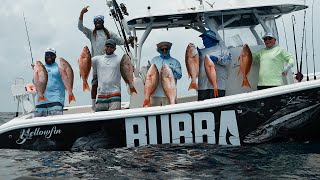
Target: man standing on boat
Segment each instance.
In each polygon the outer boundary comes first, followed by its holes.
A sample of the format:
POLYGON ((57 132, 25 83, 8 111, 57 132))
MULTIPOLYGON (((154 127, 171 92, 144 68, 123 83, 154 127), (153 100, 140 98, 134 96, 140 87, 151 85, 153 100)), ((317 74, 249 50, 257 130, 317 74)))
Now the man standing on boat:
MULTIPOLYGON (((157 68, 159 73, 159 77, 160 77, 161 71, 163 65, 166 64, 171 68, 176 84, 178 79, 181 79, 182 75, 180 62, 176 59, 172 57, 171 58, 170 51, 173 43, 164 41, 157 44, 157 51, 160 55, 155 57, 150 62, 151 64, 155 64, 157 68)), ((159 80, 159 83, 155 91, 151 97, 150 98, 151 106, 161 106, 170 104, 170 103, 164 92, 161 80, 159 80)))
POLYGON ((199 36, 202 38, 204 49, 198 49, 199 53, 200 62, 198 82, 198 101, 214 98, 214 89, 212 84, 209 80, 205 70, 204 62, 207 54, 214 63, 216 74, 217 83, 218 91, 218 97, 225 96, 226 81, 228 74, 227 69, 227 65, 231 64, 231 54, 224 48, 219 45, 219 41, 216 36, 216 33, 210 30, 208 30, 199 36))
MULTIPOLYGON (((45 92, 44 95, 45 96, 47 100, 43 100, 39 102, 37 100, 36 102, 36 108, 34 113, 35 117, 48 116, 57 115, 61 115, 63 114, 63 110, 65 98, 65 87, 62 80, 61 76, 59 72, 59 68, 56 62, 55 63, 56 55, 56 50, 53 48, 47 48, 45 52, 45 65, 44 65, 47 71, 48 75, 48 79, 45 92)), ((38 94, 36 98, 37 99, 38 99, 38 94)))
POLYGON ((262 49, 253 55, 253 61, 260 64, 259 74, 258 87, 257 85, 258 90, 265 89, 278 86, 283 85, 283 76, 287 76, 287 72, 294 66, 294 59, 292 55, 288 53, 285 49, 281 48, 276 43, 276 38, 272 32, 267 32, 263 37, 264 42, 266 47, 262 49))
MULTIPOLYGON (((123 45, 125 40, 121 38, 116 34, 104 27, 104 16, 100 15, 95 16, 93 20, 93 21, 95 28, 92 30, 88 28, 83 25, 83 17, 86 12, 88 12, 88 5, 81 10, 78 22, 78 29, 84 33, 86 37, 90 40, 91 44, 91 51, 92 57, 97 56, 103 55, 106 53, 105 48, 105 42, 109 39, 113 39, 117 45, 123 45)), ((91 93, 92 101, 92 105, 96 104, 95 103, 96 98, 95 94, 91 93)), ((99 85, 93 85, 93 80, 92 83, 92 91, 90 92, 96 92, 97 90, 97 86, 99 85)), ((133 37, 129 37, 128 42, 132 44, 134 40, 134 38, 133 37)), ((97 77, 93 77, 93 79, 97 79, 97 77)))
POLYGON ((93 75, 94 79, 92 81, 93 86, 99 87, 91 90, 92 97, 97 97, 97 99, 93 99, 93 103, 92 108, 96 111, 103 111, 116 110, 121 108, 121 76, 120 67, 121 57, 113 53, 116 49, 116 41, 112 39, 108 39, 105 43, 105 54, 103 55, 93 57, 92 60, 93 75))
POLYGON ((91 44, 91 51, 92 57, 99 55, 104 55, 105 53, 105 43, 107 39, 113 39, 116 43, 118 45, 123 45, 124 43, 124 39, 120 38, 118 35, 110 31, 106 28, 104 26, 104 16, 100 15, 98 15, 94 17, 93 21, 95 28, 92 30, 88 28, 83 25, 83 17, 86 12, 88 12, 88 5, 81 10, 81 11, 78 22, 78 29, 84 33, 86 37, 90 40, 91 44))

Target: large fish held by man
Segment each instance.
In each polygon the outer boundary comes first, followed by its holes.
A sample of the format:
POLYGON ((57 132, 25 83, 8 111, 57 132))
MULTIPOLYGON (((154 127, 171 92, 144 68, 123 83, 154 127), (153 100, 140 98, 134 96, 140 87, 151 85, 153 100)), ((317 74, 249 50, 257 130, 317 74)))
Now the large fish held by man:
POLYGON ((144 89, 144 93, 145 97, 144 100, 143 107, 148 106, 150 107, 151 105, 150 101, 150 97, 154 92, 155 91, 157 86, 159 82, 159 72, 155 64, 152 64, 149 69, 146 75, 146 77, 144 89))
POLYGON ((214 89, 214 97, 218 97, 218 91, 217 76, 214 62, 212 61, 208 55, 206 55, 205 58, 204 62, 205 70, 207 76, 209 81, 212 85, 214 89))
POLYGON ((83 84, 83 91, 87 90, 90 91, 90 88, 88 82, 87 82, 89 74, 90 74, 91 66, 91 54, 89 49, 86 45, 82 50, 80 56, 78 60, 80 75, 81 80, 82 78, 83 84))
POLYGON ((162 85, 164 92, 170 103, 171 104, 175 104, 176 102, 177 93, 176 88, 176 84, 175 79, 173 73, 171 69, 167 64, 163 64, 162 68, 161 69, 161 79, 162 85))
POLYGON ((238 76, 241 73, 243 77, 242 87, 243 86, 247 86, 251 88, 250 84, 247 78, 247 76, 250 71, 250 70, 252 63, 252 53, 248 45, 246 44, 244 44, 244 45, 241 52, 238 60, 240 61, 240 67, 238 72, 238 76))
POLYGON ((120 65, 120 70, 122 78, 123 78, 127 85, 129 85, 130 90, 130 94, 135 93, 137 94, 137 92, 133 84, 134 84, 134 78, 133 73, 134 69, 129 56, 126 54, 124 54, 121 60, 120 65))
POLYGON ((199 56, 198 51, 196 47, 193 43, 189 43, 186 50, 185 57, 185 61, 188 74, 188 78, 192 77, 191 78, 191 82, 189 86, 188 90, 193 89, 198 90, 197 79, 199 75, 199 56))
POLYGON ((44 95, 46 88, 48 80, 48 74, 45 67, 40 61, 36 61, 34 68, 33 80, 35 85, 38 97, 38 102, 40 102, 42 100, 48 101, 44 95))
POLYGON ((74 75, 73 69, 72 68, 68 62, 63 58, 59 58, 60 60, 59 72, 61 76, 62 80, 67 91, 68 95, 69 105, 71 101, 76 101, 76 100, 73 93, 74 75))

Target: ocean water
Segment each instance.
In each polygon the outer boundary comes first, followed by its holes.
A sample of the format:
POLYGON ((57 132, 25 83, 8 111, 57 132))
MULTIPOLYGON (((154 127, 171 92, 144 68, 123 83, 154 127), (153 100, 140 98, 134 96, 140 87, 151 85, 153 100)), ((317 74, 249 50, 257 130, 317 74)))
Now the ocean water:
MULTIPOLYGON (((0 179, 320 179, 320 144, 310 144, 306 142, 303 144, 287 143, 277 144, 265 144, 250 146, 234 147, 202 144, 198 145, 164 145, 148 146, 132 148, 100 149, 96 151, 73 152, 67 151, 36 151, 4 149, 0 149, 0 179)), ((7 122, 15 116, 15 113, 0 113, 0 124, 7 122)))

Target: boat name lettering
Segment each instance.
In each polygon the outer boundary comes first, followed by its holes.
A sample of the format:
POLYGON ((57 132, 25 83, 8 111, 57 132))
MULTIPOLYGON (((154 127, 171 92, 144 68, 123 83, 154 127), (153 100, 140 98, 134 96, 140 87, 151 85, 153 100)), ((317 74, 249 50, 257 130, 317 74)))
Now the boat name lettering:
POLYGON ((32 139, 35 136, 43 136, 48 139, 52 137, 52 135, 62 134, 62 130, 61 129, 57 129, 55 125, 52 129, 49 129, 43 130, 40 128, 36 128, 33 130, 31 130, 31 128, 26 129, 22 129, 20 133, 19 139, 15 142, 18 144, 22 144, 26 142, 26 140, 32 139))
POLYGON ((185 143, 201 143, 205 142, 209 144, 232 145, 240 145, 239 132, 236 117, 236 112, 232 109, 227 111, 221 111, 220 124, 216 126, 214 113, 210 112, 197 112, 173 114, 165 114, 156 116, 138 117, 126 118, 125 121, 127 147, 139 146, 149 144, 159 144, 172 143, 176 144, 185 143), (217 134, 215 128, 219 128, 219 134, 217 134))

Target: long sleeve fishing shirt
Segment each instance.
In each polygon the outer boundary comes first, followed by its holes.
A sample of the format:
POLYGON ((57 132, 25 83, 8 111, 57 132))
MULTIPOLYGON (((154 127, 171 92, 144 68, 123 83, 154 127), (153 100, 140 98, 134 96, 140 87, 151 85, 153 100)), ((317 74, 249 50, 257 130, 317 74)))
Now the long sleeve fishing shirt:
POLYGON ((98 95, 102 94, 121 93, 121 77, 120 66, 121 58, 115 54, 109 55, 104 54, 106 55, 97 56, 93 57, 92 60, 93 73, 93 77, 97 77, 97 81, 92 81, 98 83, 98 95))
POLYGON ((288 53, 285 49, 281 48, 277 45, 273 46, 275 47, 270 48, 266 48, 262 49, 253 55, 253 59, 255 63, 256 62, 260 64, 258 86, 278 86, 283 85, 282 72, 284 71, 284 67, 288 64, 292 67, 294 66, 294 60, 293 56, 288 53))
MULTIPOLYGON (((104 31, 105 30, 97 30, 96 38, 93 34, 93 30, 92 30, 88 28, 83 25, 83 20, 78 20, 78 29, 84 33, 86 37, 90 40, 91 44, 91 51, 92 57, 99 55, 103 55, 106 53, 104 48, 105 44, 105 43, 108 38, 104 31)), ((117 45, 123 45, 124 43, 124 39, 121 38, 116 34, 108 30, 110 34, 110 39, 114 39, 115 40, 117 45)))
POLYGON ((204 65, 205 56, 207 55, 211 56, 215 56, 219 59, 215 62, 214 61, 216 71, 218 88, 220 90, 225 90, 226 88, 226 84, 225 82, 228 76, 227 67, 231 62, 231 56, 228 50, 222 50, 220 46, 218 45, 217 45, 209 48, 199 49, 200 62, 199 66, 198 89, 201 90, 214 89, 207 76, 204 65), (226 58, 221 58, 224 57, 226 58))
MULTIPOLYGON (((44 95, 47 99, 49 101, 45 101, 43 100, 39 102, 36 102, 36 105, 59 102, 64 106, 65 96, 65 89, 61 76, 59 72, 57 63, 54 63, 50 65, 46 64, 44 65, 47 71, 48 75, 48 80, 46 88, 44 95)), ((38 98, 38 94, 36 98, 37 100, 38 98)))
MULTIPOLYGON (((151 64, 155 64, 157 68, 159 73, 159 77, 160 77, 161 69, 163 65, 163 64, 167 64, 172 70, 173 74, 175 78, 175 82, 177 83, 177 79, 181 79, 182 75, 180 62, 177 59, 170 57, 163 58, 159 56, 155 56, 151 61, 151 64)), ((160 79, 159 82, 159 83, 153 95, 153 97, 165 97, 164 90, 163 92, 162 83, 160 79)))

